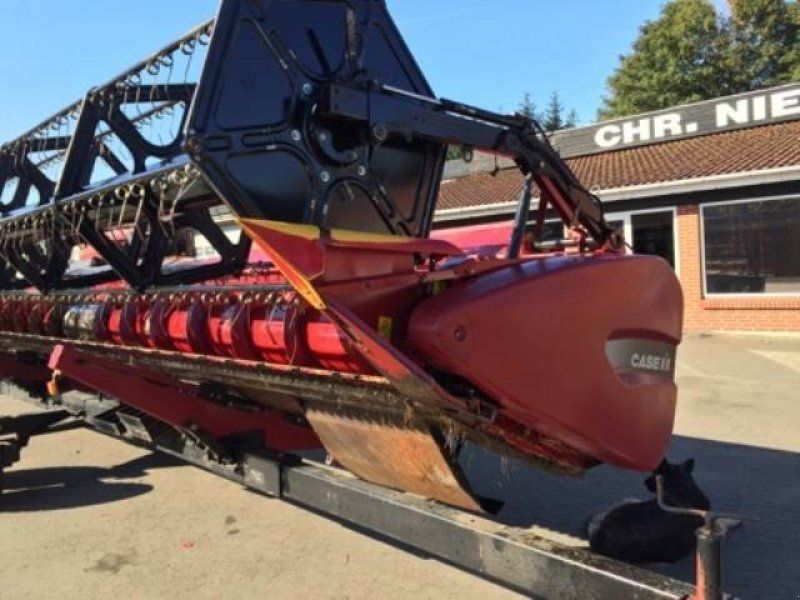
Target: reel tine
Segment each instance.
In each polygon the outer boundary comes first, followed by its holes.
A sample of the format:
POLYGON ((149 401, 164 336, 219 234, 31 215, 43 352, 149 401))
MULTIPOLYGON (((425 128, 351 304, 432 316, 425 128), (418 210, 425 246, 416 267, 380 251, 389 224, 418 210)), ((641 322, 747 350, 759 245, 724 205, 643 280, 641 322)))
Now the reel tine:
POLYGON ((93 223, 95 230, 98 235, 101 235, 100 226, 100 201, 98 198, 98 203, 95 209, 95 214, 93 223))
POLYGON ((34 217, 31 219, 32 231, 32 238, 37 245, 41 240, 39 234, 39 226, 41 222, 39 217, 34 217))
POLYGON ((141 74, 137 73, 132 76, 133 81, 137 82, 135 85, 136 87, 135 105, 138 115, 140 119, 142 115, 141 104, 142 82, 141 74))
POLYGON ((161 57, 160 62, 162 66, 168 69, 168 73, 164 86, 165 95, 167 92, 172 78, 174 66, 175 62, 172 54, 166 54, 161 57))
POLYGON ((157 212, 157 220, 158 224, 162 231, 165 236, 169 237, 169 233, 163 222, 162 217, 164 210, 165 203, 166 193, 159 194, 159 202, 157 212))
POLYGON ((114 211, 115 203, 111 200, 109 201, 107 231, 113 236, 115 232, 114 231, 114 211))
POLYGON ((70 208, 71 234, 73 240, 79 241, 80 237, 78 231, 77 213, 76 206, 73 204, 70 208))
POLYGON ((9 240, 7 228, 3 228, 3 229, 0 233, 2 236, 0 244, 0 256, 4 259, 6 263, 10 265, 10 260, 7 253, 6 248, 9 240))
POLYGON ((21 237, 19 229, 20 225, 15 224, 14 231, 14 242, 16 246, 15 250, 17 254, 22 254, 22 246, 21 237))
POLYGON ((120 232, 124 231, 123 226, 124 217, 126 212, 129 198, 125 197, 122 202, 122 205, 120 209, 119 217, 117 221, 116 230, 120 231, 120 232))
POLYGON ((87 243, 87 241, 81 232, 82 227, 85 219, 85 215, 86 207, 80 207, 80 217, 79 217, 76 230, 77 234, 78 243, 87 243))
POLYGON ((180 50, 186 57, 186 63, 183 80, 185 85, 188 84, 190 72, 196 48, 197 40, 195 36, 182 42, 180 50))
POLYGON ((143 194, 139 201, 135 215, 133 223, 135 231, 139 238, 143 239, 144 237, 140 228, 140 221, 146 196, 143 194))

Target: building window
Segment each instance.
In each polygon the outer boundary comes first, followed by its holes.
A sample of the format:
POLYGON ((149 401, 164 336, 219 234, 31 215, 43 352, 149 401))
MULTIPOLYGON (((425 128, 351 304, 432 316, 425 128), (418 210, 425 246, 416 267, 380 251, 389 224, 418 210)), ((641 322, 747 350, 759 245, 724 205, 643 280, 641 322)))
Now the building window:
POLYGON ((800 211, 800 198, 789 198, 702 205, 705 289, 707 294, 800 294, 800 211))
POLYGON ((674 214, 672 210, 655 212, 635 213, 631 215, 631 231, 632 237, 630 241, 633 247, 634 253, 660 256, 675 269, 675 255, 673 226, 674 214))
POLYGON ((606 218, 610 226, 621 231, 634 253, 639 254, 659 256, 665 260, 678 271, 674 219, 675 221, 675 210, 671 208, 664 210, 649 210, 633 212, 607 214, 606 218))

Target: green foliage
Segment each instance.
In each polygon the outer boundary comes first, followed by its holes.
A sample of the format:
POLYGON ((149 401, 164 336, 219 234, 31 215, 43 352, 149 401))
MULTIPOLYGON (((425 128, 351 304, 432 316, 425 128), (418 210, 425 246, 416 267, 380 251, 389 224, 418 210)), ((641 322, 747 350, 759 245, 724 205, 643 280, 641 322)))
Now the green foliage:
MULTIPOLYGON (((518 105, 517 114, 536 121, 549 133, 561 129, 576 127, 578 120, 578 114, 573 108, 564 117, 564 107, 556 91, 551 94, 546 111, 539 111, 536 104, 532 99, 530 93, 526 92, 518 105)), ((465 155, 464 146, 452 145, 448 147, 446 158, 449 160, 463 160, 465 155)))
POLYGON ((796 0, 730 0, 731 14, 727 19, 718 14, 710 0, 671 0, 663 6, 660 18, 644 23, 630 55, 620 57, 620 65, 608 81, 609 92, 599 113, 600 118, 610 118, 654 110, 783 83, 800 78, 800 9, 796 0))
POLYGON ((564 126, 564 121, 563 114, 564 108, 558 96, 557 92, 554 91, 551 95, 542 122, 543 128, 547 131, 556 131, 560 129, 564 126))
POLYGON ((573 107, 568 113, 565 121, 564 128, 573 128, 577 126, 579 121, 579 117, 577 112, 573 107))
POLYGON ((546 108, 544 111, 538 111, 536 104, 532 101, 529 93, 525 93, 523 99, 518 106, 518 114, 534 120, 540 123, 543 129, 548 132, 552 132, 561 129, 573 127, 577 124, 578 118, 576 110, 572 109, 564 116, 564 106, 560 99, 558 93, 554 91, 551 95, 546 108))
POLYGON ((740 91, 751 90, 783 83, 800 78, 800 5, 796 2, 788 3, 783 0, 729 0, 731 11, 729 30, 731 48, 729 66, 733 87, 740 91))
POLYGON ((517 114, 533 120, 540 121, 542 120, 542 114, 537 109, 535 102, 533 102, 529 93, 525 92, 523 99, 518 105, 517 114))
POLYGON ((621 62, 616 72, 607 80, 611 95, 605 99, 600 114, 601 118, 608 118, 653 110, 699 100, 718 94, 720 54, 719 41, 721 32, 715 9, 708 0, 674 0, 664 5, 659 20, 644 23, 631 55, 620 57, 621 62))
POLYGON ((455 160, 464 158, 464 147, 459 145, 449 145, 447 151, 446 160, 455 160))

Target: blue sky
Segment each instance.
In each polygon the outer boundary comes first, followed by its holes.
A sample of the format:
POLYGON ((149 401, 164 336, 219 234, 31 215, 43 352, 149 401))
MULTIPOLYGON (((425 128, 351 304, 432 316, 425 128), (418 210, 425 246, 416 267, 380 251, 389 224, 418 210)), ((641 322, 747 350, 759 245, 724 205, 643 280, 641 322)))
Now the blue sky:
MULTIPOLYGON (((513 111, 526 90, 541 107, 553 90, 557 90, 566 106, 577 110, 582 124, 593 121, 605 88, 605 81, 616 65, 620 54, 628 52, 642 22, 656 17, 663 0, 617 0, 613 3, 594 0, 388 0, 389 8, 437 94, 496 110, 513 111)), ((102 83, 215 13, 218 0, 137 0, 126 2, 102 0, 28 0, 4 3, 0 27, 0 86, 0 142, 7 141, 81 96, 89 87, 102 83)))

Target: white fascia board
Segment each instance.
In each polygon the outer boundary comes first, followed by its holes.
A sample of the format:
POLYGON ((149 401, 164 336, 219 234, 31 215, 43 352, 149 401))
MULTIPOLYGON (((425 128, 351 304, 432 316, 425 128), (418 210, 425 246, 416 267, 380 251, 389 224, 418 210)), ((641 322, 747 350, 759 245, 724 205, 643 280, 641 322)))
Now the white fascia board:
MULTIPOLYGON (((786 167, 711 176, 690 179, 614 188, 593 191, 602 201, 607 202, 646 198, 722 189, 727 189, 745 186, 779 183, 785 181, 800 180, 800 164, 786 167)), ((493 204, 479 205, 469 207, 438 210, 434 216, 434 221, 439 222, 495 216, 515 213, 518 203, 514 201, 493 204)), ((532 202, 532 209, 536 208, 536 202, 532 202)))
POLYGON ((756 185, 771 184, 800 179, 800 165, 793 165, 787 167, 718 175, 682 180, 661 182, 636 186, 612 188, 593 192, 604 201, 613 201, 679 194, 756 185))

